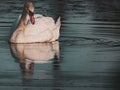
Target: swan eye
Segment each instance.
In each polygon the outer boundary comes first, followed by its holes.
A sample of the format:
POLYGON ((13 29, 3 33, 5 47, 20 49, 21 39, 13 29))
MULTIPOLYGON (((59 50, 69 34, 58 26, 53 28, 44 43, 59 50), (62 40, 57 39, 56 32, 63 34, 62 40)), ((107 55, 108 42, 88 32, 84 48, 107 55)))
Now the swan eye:
POLYGON ((34 15, 34 12, 29 11, 29 15, 32 16, 34 15))

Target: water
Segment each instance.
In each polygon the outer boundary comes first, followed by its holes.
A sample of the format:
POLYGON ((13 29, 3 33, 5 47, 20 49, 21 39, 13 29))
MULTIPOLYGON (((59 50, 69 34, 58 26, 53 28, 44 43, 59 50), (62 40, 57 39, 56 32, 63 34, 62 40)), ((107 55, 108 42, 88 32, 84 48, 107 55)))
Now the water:
MULTIPOLYGON (((0 3, 0 58, 1 56, 0 63, 0 90, 11 90, 15 89, 22 90, 41 90, 74 90, 72 89, 79 90, 120 90, 120 69, 119 71, 120 65, 120 55, 119 57, 120 49, 120 11, 119 0, 49 0, 51 1, 45 0, 33 0, 36 7, 35 12, 40 13, 46 16, 50 16, 56 19, 60 15, 62 18, 62 24, 61 31, 60 40, 57 45, 57 49, 59 49, 58 58, 60 54, 60 59, 55 59, 50 60, 53 62, 35 64, 33 72, 26 72, 24 67, 21 67, 20 58, 19 56, 23 55, 23 53, 18 53, 18 57, 13 51, 13 50, 8 42, 9 38, 9 33, 13 24, 15 20, 22 11, 25 0, 17 0, 8 1, 10 0, 5 0, 0 3)), ((54 49, 50 46, 52 45, 48 45, 47 51, 54 49)), ((35 48, 31 48, 27 50, 31 50, 35 48)), ((40 47, 35 49, 39 50, 40 47)))

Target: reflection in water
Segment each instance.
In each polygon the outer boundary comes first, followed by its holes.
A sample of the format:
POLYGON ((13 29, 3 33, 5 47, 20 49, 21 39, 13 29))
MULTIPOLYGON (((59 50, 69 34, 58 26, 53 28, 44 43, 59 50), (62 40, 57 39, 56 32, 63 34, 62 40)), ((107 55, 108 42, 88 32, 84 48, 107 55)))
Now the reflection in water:
POLYGON ((28 76, 29 78, 29 75, 33 73, 34 69, 34 67, 35 63, 39 63, 39 64, 43 63, 47 63, 52 62, 52 59, 56 59, 54 60, 58 61, 60 57, 59 52, 59 43, 57 40, 56 42, 48 43, 42 43, 26 44, 11 44, 12 51, 15 57, 17 57, 19 61, 21 69, 24 75, 28 76))

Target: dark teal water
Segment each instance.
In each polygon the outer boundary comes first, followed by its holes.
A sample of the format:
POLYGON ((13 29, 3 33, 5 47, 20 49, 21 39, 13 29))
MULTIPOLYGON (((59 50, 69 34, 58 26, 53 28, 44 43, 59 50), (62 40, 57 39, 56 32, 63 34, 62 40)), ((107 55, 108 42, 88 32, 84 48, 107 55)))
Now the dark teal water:
POLYGON ((120 1, 118 0, 33 0, 35 7, 35 13, 39 13, 44 15, 53 17, 55 20, 60 15, 62 18, 62 23, 60 39, 59 43, 60 53, 60 60, 54 60, 50 63, 39 64, 35 64, 33 73, 28 73, 22 72, 22 68, 20 66, 19 59, 14 57, 15 55, 10 47, 12 46, 8 43, 9 37, 9 33, 13 24, 15 20, 22 11, 25 0, 5 0, 0 2, 0 90, 17 90, 15 89, 22 90, 74 90, 72 89, 79 90, 120 90, 120 5, 119 7, 120 1))

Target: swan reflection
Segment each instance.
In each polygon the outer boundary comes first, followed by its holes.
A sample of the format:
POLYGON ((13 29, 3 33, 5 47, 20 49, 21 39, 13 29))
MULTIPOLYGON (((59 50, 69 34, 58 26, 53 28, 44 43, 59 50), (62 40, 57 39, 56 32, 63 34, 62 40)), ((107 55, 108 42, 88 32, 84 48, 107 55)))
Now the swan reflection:
POLYGON ((11 44, 11 48, 14 55, 14 56, 18 58, 20 65, 21 68, 23 72, 33 72, 34 68, 34 64, 37 63, 48 63, 53 61, 53 59, 55 59, 59 60, 60 55, 59 54, 59 42, 57 41, 49 43, 41 43, 25 44, 11 44))

